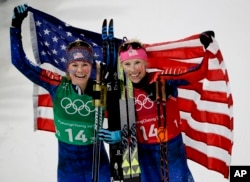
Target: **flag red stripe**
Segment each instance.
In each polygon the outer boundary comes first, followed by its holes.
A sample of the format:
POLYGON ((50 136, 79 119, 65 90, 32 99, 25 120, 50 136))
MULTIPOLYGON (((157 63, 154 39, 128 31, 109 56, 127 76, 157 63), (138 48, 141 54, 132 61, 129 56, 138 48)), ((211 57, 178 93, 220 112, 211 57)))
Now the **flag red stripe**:
POLYGON ((230 95, 228 97, 228 104, 229 106, 233 106, 233 100, 231 92, 230 95))
POLYGON ((227 82, 227 78, 226 80, 224 79, 228 77, 223 72, 223 71, 219 69, 215 69, 217 70, 208 70, 207 74, 206 75, 206 79, 210 80, 211 81, 217 81, 222 80, 226 82, 227 82))
POLYGON ((174 59, 191 59, 201 57, 204 55, 204 50, 202 46, 198 46, 196 47, 183 47, 166 50, 158 51, 147 51, 147 54, 149 58, 149 63, 151 59, 165 58, 174 59))
POLYGON ((37 119, 37 123, 36 127, 38 127, 35 129, 39 130, 43 130, 53 132, 55 132, 54 121, 51 119, 44 118, 38 117, 37 119))
POLYGON ((38 107, 41 106, 49 107, 53 107, 53 106, 50 95, 48 94, 40 94, 38 97, 38 107))
POLYGON ((52 85, 59 85, 61 81, 62 77, 61 75, 48 70, 42 70, 41 74, 40 75, 41 79, 48 83, 50 83, 52 85))
POLYGON ((211 169, 220 173, 224 175, 225 178, 228 178, 229 174, 229 167, 225 162, 215 158, 209 157, 203 153, 202 153, 195 149, 188 146, 186 146, 186 149, 188 158, 194 161, 199 161, 199 165, 200 164, 207 167, 209 169, 211 169))
POLYGON ((157 58, 157 62, 155 58, 153 59, 152 60, 148 62, 148 68, 154 68, 163 69, 183 67, 187 69, 192 68, 198 65, 197 63, 189 63, 181 62, 178 60, 171 59, 167 58, 157 58))

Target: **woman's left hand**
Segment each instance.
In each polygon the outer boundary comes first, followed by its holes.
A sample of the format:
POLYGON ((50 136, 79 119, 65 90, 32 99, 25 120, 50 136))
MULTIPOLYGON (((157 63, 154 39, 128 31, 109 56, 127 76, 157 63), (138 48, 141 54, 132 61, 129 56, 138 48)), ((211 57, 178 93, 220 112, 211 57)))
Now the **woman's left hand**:
POLYGON ((100 129, 98 133, 98 136, 100 140, 105 142, 109 144, 113 144, 117 143, 121 141, 121 132, 120 130, 114 131, 110 131, 106 129, 100 129))

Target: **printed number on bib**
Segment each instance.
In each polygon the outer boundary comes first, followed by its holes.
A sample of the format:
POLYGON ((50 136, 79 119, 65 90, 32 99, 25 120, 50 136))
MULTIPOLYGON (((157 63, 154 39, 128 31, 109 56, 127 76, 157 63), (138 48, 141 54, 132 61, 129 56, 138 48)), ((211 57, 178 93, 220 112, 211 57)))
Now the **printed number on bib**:
POLYGON ((84 133, 84 130, 80 130, 74 137, 73 134, 72 129, 67 129, 65 130, 68 134, 68 137, 70 138, 68 138, 70 142, 78 141, 87 142, 87 139, 84 133))
POLYGON ((144 140, 147 141, 148 139, 148 137, 156 137, 157 135, 157 127, 156 129, 154 124, 153 123, 150 127, 150 129, 148 133, 146 131, 145 127, 143 126, 140 127, 140 129, 142 132, 144 140))

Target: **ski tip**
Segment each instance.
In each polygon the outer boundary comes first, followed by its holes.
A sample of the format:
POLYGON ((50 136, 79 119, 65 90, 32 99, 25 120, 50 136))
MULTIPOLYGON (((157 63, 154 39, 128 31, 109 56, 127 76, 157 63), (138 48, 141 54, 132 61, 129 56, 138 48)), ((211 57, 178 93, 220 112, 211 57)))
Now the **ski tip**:
POLYGON ((103 25, 106 25, 107 23, 107 19, 104 19, 103 21, 103 25))
POLYGON ((113 19, 110 19, 109 25, 113 25, 113 19))

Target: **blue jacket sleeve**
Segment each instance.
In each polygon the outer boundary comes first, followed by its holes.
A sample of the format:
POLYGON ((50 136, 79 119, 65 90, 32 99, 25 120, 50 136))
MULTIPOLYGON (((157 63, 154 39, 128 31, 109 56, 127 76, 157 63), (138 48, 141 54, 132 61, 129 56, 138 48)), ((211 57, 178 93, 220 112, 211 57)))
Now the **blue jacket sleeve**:
POLYGON ((19 28, 10 28, 10 33, 11 53, 11 60, 13 65, 24 75, 30 80, 34 83, 46 89, 52 96, 53 97, 55 90, 60 83, 61 82, 61 78, 62 77, 57 74, 43 69, 34 63, 29 60, 26 56, 25 51, 24 53, 22 42, 21 29, 19 28))

